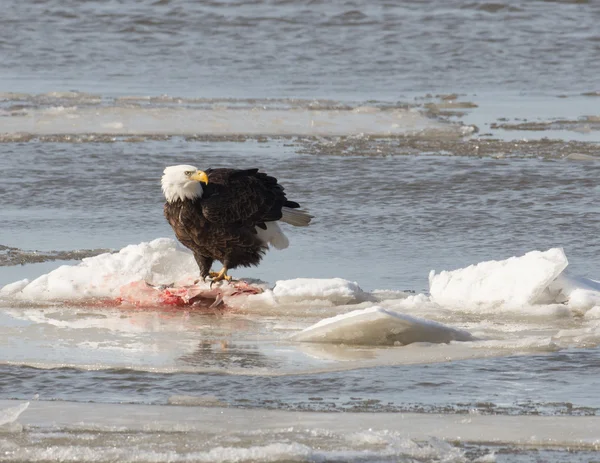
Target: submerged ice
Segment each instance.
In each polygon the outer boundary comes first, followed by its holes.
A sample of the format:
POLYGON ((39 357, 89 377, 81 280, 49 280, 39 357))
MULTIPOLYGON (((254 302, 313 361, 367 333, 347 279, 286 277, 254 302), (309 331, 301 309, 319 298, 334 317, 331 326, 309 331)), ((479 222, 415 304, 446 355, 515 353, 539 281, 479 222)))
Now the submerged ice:
POLYGON ((473 335, 465 331, 449 327, 439 323, 385 309, 376 305, 366 309, 358 310, 323 320, 305 329, 293 337, 296 341, 338 343, 344 344, 391 345, 407 345, 415 342, 446 343, 453 341, 474 341, 473 335))
MULTIPOLYGON (((257 334, 263 330, 276 339, 297 342, 355 345, 404 345, 416 343, 444 343, 465 342, 473 347, 484 346, 495 349, 554 349, 558 346, 600 342, 598 326, 575 327, 556 320, 581 318, 591 323, 600 317, 600 283, 593 280, 570 276, 565 270, 569 263, 562 249, 530 252, 522 256, 499 261, 488 261, 457 270, 429 273, 430 293, 413 295, 397 291, 365 291, 356 283, 339 278, 321 279, 302 278, 278 281, 273 285, 258 283, 221 284, 211 288, 209 284, 197 281, 197 267, 191 254, 178 246, 174 240, 161 238, 153 241, 125 247, 121 251, 87 258, 77 265, 62 266, 31 281, 24 280, 9 284, 0 290, 0 296, 5 304, 31 302, 66 303, 71 306, 84 305, 91 301, 156 310, 169 305, 185 310, 220 307, 230 316, 240 316, 258 323, 257 334), (533 328, 529 320, 533 315, 539 320, 533 328), (559 333, 565 333, 563 345, 559 333)), ((37 313, 32 319, 40 322, 46 315, 37 313)), ((70 325, 63 320, 58 325, 70 325)))

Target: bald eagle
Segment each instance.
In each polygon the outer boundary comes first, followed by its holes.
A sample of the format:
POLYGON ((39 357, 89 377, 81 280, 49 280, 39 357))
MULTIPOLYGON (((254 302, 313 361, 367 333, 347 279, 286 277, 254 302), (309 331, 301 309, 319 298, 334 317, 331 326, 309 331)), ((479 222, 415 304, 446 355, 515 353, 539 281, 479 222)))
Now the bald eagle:
POLYGON ((287 199, 283 188, 275 178, 255 169, 244 170, 225 168, 201 170, 189 165, 178 165, 165 168, 161 181, 162 190, 166 199, 164 214, 173 229, 178 240, 193 252, 203 280, 209 275, 214 282, 223 280, 232 281, 227 270, 242 266, 257 266, 270 244, 277 249, 285 249, 290 243, 278 225, 279 221, 296 226, 307 226, 313 217, 299 208, 299 204, 287 199), (220 261, 223 265, 221 272, 210 272, 214 260, 220 261))

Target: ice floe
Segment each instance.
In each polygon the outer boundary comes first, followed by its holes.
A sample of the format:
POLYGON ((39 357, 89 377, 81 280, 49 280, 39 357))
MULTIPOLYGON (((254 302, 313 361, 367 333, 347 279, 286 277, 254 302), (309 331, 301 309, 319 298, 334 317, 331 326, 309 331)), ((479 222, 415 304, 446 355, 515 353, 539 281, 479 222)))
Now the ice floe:
POLYGON ((115 253, 107 253, 84 259, 77 265, 64 265, 31 281, 23 280, 8 284, 0 290, 0 296, 33 301, 66 301, 79 302, 89 300, 106 300, 139 306, 181 306, 204 300, 212 303, 221 299, 232 303, 232 296, 255 294, 267 290, 257 302, 269 305, 311 303, 334 305, 362 302, 371 298, 357 284, 340 278, 324 279, 303 278, 278 281, 272 289, 258 283, 219 284, 211 287, 209 282, 198 281, 198 269, 192 254, 181 247, 172 239, 160 238, 152 241, 128 246, 115 253))
MULTIPOLYGON (((243 282, 210 286, 208 282, 197 281, 198 269, 192 255, 171 239, 161 238, 152 241, 128 246, 120 251, 83 259, 78 265, 64 265, 31 281, 23 279, 0 288, 0 297, 10 308, 11 302, 68 302, 76 306, 90 301, 109 302, 111 306, 164 307, 228 307, 252 320, 260 320, 269 326, 268 332, 278 332, 278 339, 291 339, 295 341, 356 345, 404 345, 414 343, 444 343, 478 339, 519 347, 516 337, 527 337, 529 345, 563 345, 583 339, 594 341, 600 328, 593 326, 575 327, 573 332, 564 331, 573 327, 558 320, 577 318, 593 325, 600 317, 600 282, 570 275, 566 270, 568 261, 562 248, 554 248, 543 252, 533 251, 519 257, 483 262, 460 269, 429 273, 430 294, 412 294, 395 290, 364 291, 358 283, 338 278, 323 279, 301 278, 277 281, 274 285, 258 282, 243 282), (560 332, 564 334, 564 343, 554 336, 560 332)), ((13 315, 24 317, 29 311, 13 315)))
MULTIPOLYGON (((156 288, 169 289, 170 293, 177 293, 187 302, 200 292, 214 292, 208 283, 197 282, 198 269, 192 255, 171 239, 161 238, 152 241, 128 246, 115 253, 107 253, 84 259, 77 265, 64 265, 31 281, 23 280, 8 284, 0 290, 0 296, 33 301, 75 301, 93 298, 112 298, 134 303, 136 298, 149 303, 159 303, 166 295, 150 295, 156 288)), ((563 249, 553 248, 544 252, 533 251, 521 256, 498 261, 492 260, 449 271, 431 272, 429 276, 430 295, 420 295, 418 302, 437 305, 444 308, 477 311, 487 308, 515 310, 526 306, 545 304, 565 304, 579 311, 584 311, 600 304, 600 283, 589 279, 571 276, 564 271, 569 263, 563 249)), ((407 294, 396 291, 375 291, 371 293, 362 290, 358 283, 338 278, 321 279, 299 278, 277 281, 270 290, 267 285, 251 284, 266 291, 260 302, 272 304, 305 304, 338 305, 380 301, 387 298, 403 300, 407 294)), ((219 289, 226 296, 240 291, 220 284, 219 289)))

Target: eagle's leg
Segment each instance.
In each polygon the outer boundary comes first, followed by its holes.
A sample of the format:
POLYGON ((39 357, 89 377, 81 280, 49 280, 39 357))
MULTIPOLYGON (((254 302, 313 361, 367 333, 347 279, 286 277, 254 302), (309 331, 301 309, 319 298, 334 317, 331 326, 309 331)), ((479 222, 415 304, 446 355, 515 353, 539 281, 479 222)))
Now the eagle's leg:
POLYGON ((200 276, 203 282, 205 281, 207 276, 211 276, 215 272, 210 272, 211 267, 213 262, 213 259, 198 254, 194 254, 195 259, 199 267, 200 271, 200 276))

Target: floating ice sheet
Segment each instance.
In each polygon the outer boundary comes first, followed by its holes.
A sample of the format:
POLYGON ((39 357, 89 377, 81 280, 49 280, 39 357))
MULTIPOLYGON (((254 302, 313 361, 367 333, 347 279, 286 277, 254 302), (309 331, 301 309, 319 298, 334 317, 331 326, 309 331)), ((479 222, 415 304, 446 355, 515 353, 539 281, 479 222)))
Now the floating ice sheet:
POLYGON ((31 365, 57 365, 89 368, 124 367, 170 371, 215 371, 280 374, 291 371, 318 371, 322 368, 354 368, 384 364, 415 363, 522 352, 543 352, 569 347, 586 347, 600 344, 600 283, 565 274, 566 258, 560 249, 533 253, 499 262, 492 261, 432 276, 432 295, 387 291, 366 292, 355 282, 339 278, 282 280, 273 285, 253 283, 244 288, 231 284, 214 285, 195 281, 199 272, 193 257, 173 240, 164 238, 129 246, 119 252, 88 258, 77 265, 62 266, 32 281, 25 280, 10 284, 1 289, 0 338, 5 340, 0 361, 31 365), (368 349, 363 346, 388 346, 411 344, 407 349, 368 349), (212 303, 221 297, 227 310, 214 310, 212 303), (207 341, 198 345, 199 338, 207 341))
POLYGON ((391 311, 377 306, 354 311, 323 320, 294 335, 293 339, 297 341, 366 345, 405 345, 417 342, 440 343, 447 343, 451 341, 470 341, 474 340, 470 333, 446 326, 440 323, 391 311))
MULTIPOLYGON (((554 449, 558 447, 597 450, 600 418, 596 416, 521 416, 414 413, 379 413, 345 412, 341 420, 340 413, 298 412, 230 407, 197 407, 121 404, 107 404, 35 401, 21 419, 26 428, 22 438, 27 445, 10 448, 11 461, 169 461, 208 461, 212 462, 253 461, 425 461, 462 462, 469 461, 460 448, 454 448, 445 442, 512 444, 554 449)), ((1 401, 0 407, 5 407, 8 401, 1 401)), ((481 458, 473 461, 495 461, 481 458)))
POLYGON ((15 116, 8 114, 3 119, 3 132, 7 134, 23 133, 34 134, 102 134, 125 135, 167 135, 262 136, 266 135, 279 136, 344 136, 360 134, 394 136, 445 137, 458 138, 473 131, 473 127, 464 127, 458 124, 436 121, 415 110, 399 108, 385 110, 375 107, 358 107, 351 109, 327 109, 291 108, 287 109, 237 108, 143 107, 127 107, 114 105, 96 107, 58 106, 42 109, 24 109, 15 116))
MULTIPOLYGON (((140 305, 162 304, 164 298, 177 294, 187 301, 192 298, 190 291, 197 295, 204 291, 206 297, 215 297, 213 288, 196 282, 197 266, 190 252, 182 248, 172 239, 160 238, 152 241, 128 246, 116 253, 108 253, 84 259, 77 265, 64 265, 32 281, 22 280, 7 285, 0 289, 0 296, 33 301, 80 301, 88 299, 112 299, 140 305), (157 294, 151 286, 175 284, 176 288, 166 290, 169 294, 157 294)), ((500 261, 487 261, 461 269, 430 274, 430 296, 421 295, 415 300, 424 307, 439 307, 473 312, 504 309, 515 310, 543 305, 562 304, 576 311, 584 312, 600 304, 600 283, 589 279, 570 276, 564 270, 569 263, 562 249, 554 248, 544 252, 538 251, 500 261)), ((253 301, 259 304, 271 306, 288 305, 334 306, 380 300, 383 292, 370 293, 363 291, 357 283, 338 278, 324 279, 300 278, 278 281, 270 291, 264 284, 265 293, 253 301)), ((226 296, 243 292, 227 285, 219 286, 219 295, 226 296)))
MULTIPOLYGON (((220 284, 211 288, 209 282, 197 281, 198 267, 191 253, 183 249, 172 239, 160 238, 152 241, 128 246, 115 253, 107 253, 84 259, 77 265, 64 265, 32 281, 22 280, 7 285, 0 289, 0 296, 33 301, 62 301, 111 300, 116 303, 124 303, 139 306, 186 305, 198 299, 214 299, 259 293, 267 288, 257 283, 220 284)), ((278 281, 273 289, 268 291, 256 302, 269 305, 307 303, 334 305, 360 302, 371 298, 357 284, 340 278, 323 279, 300 278, 292 280, 278 281)))

